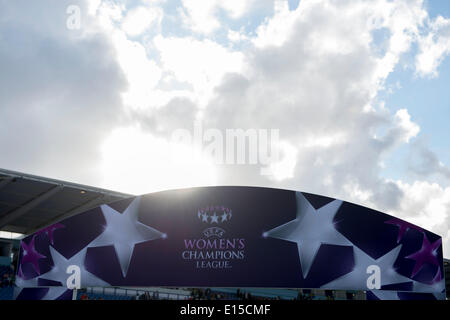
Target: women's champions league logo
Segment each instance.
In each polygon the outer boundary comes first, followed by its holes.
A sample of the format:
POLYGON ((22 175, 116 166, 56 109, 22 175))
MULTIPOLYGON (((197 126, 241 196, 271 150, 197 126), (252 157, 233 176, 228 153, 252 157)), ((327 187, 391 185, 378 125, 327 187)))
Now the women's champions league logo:
POLYGON ((197 218, 204 223, 211 226, 203 231, 204 238, 194 239, 184 239, 184 250, 182 253, 182 259, 189 261, 195 261, 196 268, 223 269, 232 268, 232 260, 244 260, 245 239, 241 238, 224 238, 226 231, 218 226, 230 221, 233 215, 231 209, 224 206, 209 206, 198 210, 197 214, 197 218))
POLYGON ((232 210, 226 207, 222 206, 209 206, 198 210, 197 217, 204 223, 212 225, 216 224, 217 226, 212 226, 204 230, 203 233, 207 238, 214 237, 222 238, 225 232, 226 231, 218 226, 218 225, 226 222, 231 220, 232 216, 232 210))

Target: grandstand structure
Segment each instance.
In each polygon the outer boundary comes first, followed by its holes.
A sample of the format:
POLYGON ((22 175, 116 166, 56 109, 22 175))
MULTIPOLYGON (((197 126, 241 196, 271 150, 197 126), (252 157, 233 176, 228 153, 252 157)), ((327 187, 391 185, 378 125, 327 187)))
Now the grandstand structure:
POLYGON ((448 259, 444 259, 445 276, 446 290, 447 295, 447 299, 450 300, 450 260, 448 259))
MULTIPOLYGON (((110 204, 133 197, 132 195, 94 187, 7 170, 0 169, 0 300, 13 299, 14 284, 21 239, 41 229, 105 204, 110 204)), ((93 300, 174 299, 178 300, 201 299, 220 299, 239 300, 243 299, 324 300, 366 300, 366 293, 361 290, 329 290, 314 288, 300 288, 296 289, 280 288, 253 288, 161 287, 131 287, 121 286, 99 287, 92 286, 73 291, 72 299, 93 300)), ((444 262, 447 294, 450 294, 450 261, 445 258, 444 262)))
POLYGON ((6 170, 0 168, 0 231, 4 231, 23 234, 30 234, 46 226, 97 206, 130 197, 131 195, 74 183, 6 170))
MULTIPOLYGON (((95 207, 122 199, 130 197, 131 195, 89 186, 8 170, 0 169, 0 281, 5 274, 15 273, 8 268, 16 265, 20 239, 24 236, 59 221, 95 207)), ((0 288, 0 299, 12 297, 12 287, 0 288)))

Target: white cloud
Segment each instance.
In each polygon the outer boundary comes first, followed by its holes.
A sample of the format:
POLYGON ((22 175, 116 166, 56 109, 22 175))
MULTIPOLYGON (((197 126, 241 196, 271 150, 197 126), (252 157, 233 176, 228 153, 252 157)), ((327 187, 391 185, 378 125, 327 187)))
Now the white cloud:
POLYGON ((448 183, 450 180, 450 168, 440 161, 437 155, 425 144, 423 140, 418 140, 413 143, 410 154, 408 157, 408 169, 419 179, 428 179, 436 177, 446 179, 442 184, 448 183))
POLYGON ((152 7, 146 7, 140 6, 127 11, 125 6, 107 1, 104 1, 97 5, 96 10, 91 9, 92 17, 96 23, 95 27, 108 35, 117 55, 117 61, 126 77, 128 84, 127 88, 121 92, 122 101, 125 107, 125 111, 140 109, 156 108, 164 104, 174 96, 171 94, 158 90, 157 86, 163 76, 163 71, 159 66, 156 61, 149 56, 146 48, 143 43, 135 39, 129 39, 132 37, 143 34, 149 28, 154 26, 156 31, 160 31, 160 25, 162 18, 162 9, 154 5, 158 3, 152 3, 152 7))
POLYGON ((185 0, 182 1, 184 9, 179 8, 179 10, 183 23, 195 32, 208 34, 214 31, 220 27, 220 22, 215 16, 215 12, 217 8, 216 1, 207 1, 185 0))
POLYGON ((155 47, 160 51, 162 68, 173 75, 177 81, 187 83, 192 86, 195 96, 196 101, 202 106, 206 104, 211 98, 213 93, 213 89, 219 84, 225 74, 231 72, 242 72, 245 66, 244 57, 241 52, 232 51, 210 40, 204 40, 200 41, 190 37, 180 38, 171 37, 165 38, 160 35, 154 38, 155 47))
POLYGON ((117 24, 122 21, 125 8, 123 5, 118 4, 108 1, 94 1, 89 5, 88 10, 88 14, 92 15, 95 19, 95 21, 99 27, 103 28, 107 32, 115 29, 117 24))
MULTIPOLYGON (((0 148, 9 152, 2 152, 0 159, 0 167, 83 183, 95 185, 98 178, 98 147, 112 128, 118 124, 122 115, 122 105, 119 93, 126 88, 126 80, 116 60, 116 53, 107 35, 94 28, 89 16, 82 16, 82 30, 77 31, 66 29, 66 13, 67 3, 50 1, 33 2, 23 1, 10 2, 2 4, 2 17, 0 21, 0 37, 3 41, 0 50, 0 119, 9 119, 0 126, 0 148)), ((82 0, 70 3, 80 6, 82 13, 88 10, 88 4, 82 0)))
POLYGON ((126 35, 135 36, 142 34, 145 31, 152 26, 158 29, 162 20, 163 14, 162 10, 160 8, 139 6, 127 12, 126 16, 122 23, 122 29, 128 34, 126 35))
POLYGON ((268 179, 278 181, 282 181, 289 178, 293 178, 295 171, 295 167, 297 163, 297 148, 288 142, 284 141, 280 141, 278 145, 274 146, 279 149, 279 159, 273 163, 269 164, 267 167, 263 168, 263 174, 267 175, 268 179))
POLYGON ((446 19, 439 15, 434 21, 430 21, 430 32, 419 39, 419 52, 417 55, 415 64, 417 73, 421 76, 426 76, 437 77, 438 73, 437 69, 445 57, 445 56, 450 54, 450 19, 446 19))
POLYGON ((232 42, 239 42, 243 41, 248 40, 248 36, 245 35, 242 30, 236 31, 234 31, 230 29, 229 31, 228 29, 227 38, 232 42))
POLYGON ((293 26, 296 20, 303 13, 308 9, 308 2, 301 1, 299 7, 294 11, 290 11, 288 5, 287 1, 275 1, 274 6, 274 15, 271 19, 266 19, 265 23, 259 26, 256 31, 257 36, 252 40, 256 47, 279 46, 283 44, 290 37, 293 30, 293 26))
MULTIPOLYGON (((405 191, 398 184, 380 177, 380 164, 393 150, 409 142, 420 133, 420 127, 413 121, 406 108, 392 114, 385 108, 374 107, 377 103, 376 96, 383 87, 385 81, 415 40, 426 15, 421 1, 342 1, 336 2, 303 0, 295 11, 290 11, 285 4, 281 3, 272 18, 266 20, 258 29, 253 41, 255 47, 245 54, 249 67, 239 75, 228 75, 216 90, 216 95, 206 108, 204 121, 213 127, 226 128, 280 128, 280 137, 296 148, 296 158, 289 174, 281 174, 277 180, 272 181, 256 176, 257 170, 253 172, 247 168, 217 168, 221 182, 227 184, 247 184, 250 180, 253 185, 272 186, 308 191, 340 198, 389 212, 399 207, 405 191), (383 52, 374 47, 373 32, 382 28, 389 30, 383 52)), ((401 209, 395 213, 401 217, 407 217, 401 209)))
POLYGON ((197 0, 182 0, 183 8, 178 9, 185 25, 193 31, 199 33, 209 35, 221 27, 221 22, 218 17, 219 10, 224 10, 230 18, 235 19, 242 17, 256 0, 229 0, 225 1, 215 0, 205 0, 201 1, 197 0))
POLYGON ((395 117, 398 127, 401 128, 404 133, 401 139, 405 142, 407 143, 409 142, 411 138, 416 137, 420 130, 420 127, 416 124, 411 121, 411 118, 406 109, 400 109, 395 115, 395 117))
POLYGON ((158 100, 153 99, 154 95, 154 90, 161 79, 162 73, 161 69, 154 60, 148 58, 145 47, 139 42, 130 40, 126 37, 125 33, 119 30, 113 30, 111 37, 117 53, 117 59, 128 80, 128 89, 122 93, 123 101, 126 106, 135 109, 141 109, 151 107, 157 107, 158 100))
POLYGON ((126 2, 96 1, 83 6, 88 14, 80 32, 75 34, 56 26, 65 24, 64 15, 51 14, 57 22, 48 21, 48 15, 33 7, 33 17, 24 22, 27 12, 19 8, 11 13, 9 4, 2 12, 0 35, 7 45, 0 47, 2 70, 0 77, 0 116, 11 120, 1 128, 0 143, 3 149, 12 151, 2 155, 2 166, 62 178, 83 177, 85 183, 135 193, 198 185, 220 184, 269 186, 306 191, 344 199, 387 212, 417 223, 444 236, 447 249, 450 245, 448 230, 449 188, 444 183, 434 184, 425 179, 435 173, 448 177, 448 169, 431 152, 422 152, 423 163, 415 166, 419 178, 414 184, 382 178, 380 164, 396 149, 408 143, 413 145, 421 130, 406 108, 393 114, 376 99, 387 78, 416 41, 420 44, 415 66, 419 75, 437 75, 437 68, 448 53, 449 21, 441 17, 430 22, 422 0, 301 0, 296 10, 290 10, 287 1, 273 1, 273 14, 266 17, 253 33, 244 17, 251 17, 259 1, 202 1, 182 0, 180 11, 188 30, 172 25, 161 34, 166 13, 162 1, 144 1, 138 8, 128 9, 126 2), (215 166, 209 158, 173 164, 171 149, 182 159, 187 153, 185 145, 172 145, 168 140, 174 129, 189 128, 196 117, 201 117, 207 128, 279 129, 283 158, 271 166, 273 176, 260 176, 260 166, 215 166), (1 138, 13 131, 18 133, 10 142, 1 138), (375 32, 385 32, 384 39, 375 39, 375 32), (21 130, 24 119, 30 124, 26 130, 21 130), (90 168, 88 172, 80 172, 79 167, 90 168), (9 37, 5 30, 10 30, 16 37, 9 37), (233 30, 225 28, 233 22, 233 30), (19 153, 22 159, 13 159, 19 153))

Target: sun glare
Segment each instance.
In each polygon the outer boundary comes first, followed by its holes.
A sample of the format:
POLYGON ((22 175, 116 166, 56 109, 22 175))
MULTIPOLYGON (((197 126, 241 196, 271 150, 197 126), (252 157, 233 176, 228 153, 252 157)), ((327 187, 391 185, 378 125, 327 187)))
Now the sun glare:
POLYGON ((102 149, 102 163, 101 168, 103 183, 103 187, 119 191, 135 194, 141 194, 170 189, 209 185, 213 185, 216 180, 216 174, 213 163, 187 145, 175 144, 165 139, 154 136, 134 127, 116 129, 105 142, 102 149))

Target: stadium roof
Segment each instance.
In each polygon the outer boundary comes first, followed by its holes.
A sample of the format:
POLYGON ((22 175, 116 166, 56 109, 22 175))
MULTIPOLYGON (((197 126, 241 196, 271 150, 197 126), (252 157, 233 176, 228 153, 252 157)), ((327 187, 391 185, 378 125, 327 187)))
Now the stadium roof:
POLYGON ((8 170, 0 169, 0 231, 5 231, 24 234, 29 234, 46 226, 81 212, 85 211, 103 204, 109 203, 132 196, 131 195, 74 183, 52 179, 21 173, 8 170))

